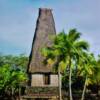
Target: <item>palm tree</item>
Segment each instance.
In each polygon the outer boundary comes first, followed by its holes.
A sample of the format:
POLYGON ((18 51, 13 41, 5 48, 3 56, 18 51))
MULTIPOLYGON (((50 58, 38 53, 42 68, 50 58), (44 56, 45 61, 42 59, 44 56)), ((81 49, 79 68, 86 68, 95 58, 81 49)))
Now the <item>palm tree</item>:
POLYGON ((62 100, 61 87, 62 89, 61 84, 62 84, 61 79, 61 70, 59 69, 61 69, 59 65, 63 57, 61 57, 62 55, 60 48, 58 50, 58 46, 57 49, 54 44, 50 49, 50 47, 48 48, 44 48, 42 49, 42 53, 46 58, 44 61, 44 63, 49 64, 53 66, 55 72, 58 72, 58 78, 59 92, 59 100, 62 100))
POLYGON ((45 49, 47 53, 45 53, 48 59, 49 58, 54 58, 52 59, 56 58, 57 69, 58 67, 58 70, 60 66, 59 65, 60 62, 62 61, 66 63, 66 68, 69 69, 69 92, 70 100, 72 100, 72 91, 71 87, 72 81, 71 83, 72 68, 72 63, 73 65, 76 60, 74 60, 78 58, 76 57, 82 54, 78 53, 83 50, 87 50, 89 46, 87 42, 80 40, 80 35, 82 35, 78 32, 77 31, 76 29, 71 29, 67 35, 64 31, 60 33, 55 37, 54 42, 54 43, 51 48, 49 48, 45 49))
POLYGON ((98 55, 98 59, 96 61, 95 71, 91 80, 93 84, 95 84, 97 88, 97 95, 99 95, 99 89, 100 83, 99 85, 100 81, 100 55, 98 55))
POLYGON ((84 54, 84 59, 83 59, 81 64, 83 65, 81 69, 81 74, 85 79, 85 81, 82 94, 81 100, 84 100, 86 88, 88 85, 92 83, 92 80, 91 80, 94 74, 95 70, 96 62, 95 58, 93 54, 84 53, 83 56, 84 54))
POLYGON ((66 33, 66 38, 64 42, 65 43, 66 51, 66 58, 68 61, 69 62, 67 66, 68 66, 69 70, 69 86, 70 100, 72 100, 72 92, 71 85, 72 81, 71 83, 72 78, 71 80, 72 70, 72 63, 76 61, 78 58, 76 57, 81 56, 81 53, 80 52, 84 50, 88 50, 88 48, 89 46, 87 42, 80 40, 80 35, 82 35, 78 32, 77 31, 76 29, 72 29, 72 31, 71 29, 67 35, 66 33))

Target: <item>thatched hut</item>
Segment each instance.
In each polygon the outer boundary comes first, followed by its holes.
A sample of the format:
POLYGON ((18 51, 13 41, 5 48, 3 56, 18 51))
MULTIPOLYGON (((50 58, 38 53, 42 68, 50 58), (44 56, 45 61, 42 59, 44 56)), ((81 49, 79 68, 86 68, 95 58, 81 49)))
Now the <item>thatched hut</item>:
POLYGON ((55 24, 52 13, 52 10, 50 9, 44 8, 40 8, 39 11, 39 15, 37 20, 35 32, 33 40, 31 53, 30 56, 29 64, 28 69, 28 73, 30 76, 30 83, 31 89, 34 88, 34 92, 36 88, 36 90, 40 90, 43 92, 38 91, 36 91, 40 93, 35 94, 36 92, 32 95, 34 95, 34 98, 47 98, 52 99, 50 98, 57 97, 58 95, 58 75, 53 73, 52 70, 53 69, 52 66, 46 65, 43 63, 44 59, 44 58, 41 54, 41 48, 46 47, 47 47, 51 46, 53 42, 51 38, 50 37, 54 35, 56 35, 55 24), (45 89, 45 93, 44 91, 45 89), (43 89, 40 89, 41 88, 43 89))

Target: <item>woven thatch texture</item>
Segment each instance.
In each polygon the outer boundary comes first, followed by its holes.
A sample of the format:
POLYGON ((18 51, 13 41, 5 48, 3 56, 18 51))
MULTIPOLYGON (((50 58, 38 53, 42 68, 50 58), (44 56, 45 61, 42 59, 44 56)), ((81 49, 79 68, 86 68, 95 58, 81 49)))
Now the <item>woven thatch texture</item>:
POLYGON ((52 67, 48 66, 45 66, 43 63, 44 58, 41 54, 41 48, 48 46, 51 46, 52 45, 52 41, 51 37, 50 39, 51 35, 55 35, 56 33, 55 29, 55 25, 52 13, 52 10, 50 9, 42 8, 44 9, 40 8, 39 10, 39 14, 37 22, 36 27, 35 33, 32 45, 32 49, 30 57, 29 66, 28 72, 31 73, 37 72, 41 72, 45 73, 46 72, 50 72, 52 71, 52 67))

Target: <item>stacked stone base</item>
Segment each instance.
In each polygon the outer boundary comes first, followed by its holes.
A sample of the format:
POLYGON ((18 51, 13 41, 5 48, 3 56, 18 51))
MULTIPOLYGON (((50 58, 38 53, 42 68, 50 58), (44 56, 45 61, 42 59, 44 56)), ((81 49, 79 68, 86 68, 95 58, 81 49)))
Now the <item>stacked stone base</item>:
POLYGON ((21 100, 58 100, 59 96, 58 93, 59 95, 58 91, 58 87, 27 87, 25 91, 25 94, 21 96, 21 100))

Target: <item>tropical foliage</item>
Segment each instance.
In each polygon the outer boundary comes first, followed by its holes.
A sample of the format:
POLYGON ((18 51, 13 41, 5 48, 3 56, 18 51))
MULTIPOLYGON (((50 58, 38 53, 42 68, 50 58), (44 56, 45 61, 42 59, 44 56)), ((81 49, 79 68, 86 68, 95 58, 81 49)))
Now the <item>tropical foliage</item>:
POLYGON ((42 53, 45 57, 46 58, 45 61, 46 64, 50 64, 53 65, 55 70, 59 72, 59 69, 61 73, 62 72, 63 77, 62 79, 64 88, 70 87, 69 88, 69 96, 70 100, 73 100, 72 93, 72 88, 73 84, 78 83, 77 80, 77 79, 81 78, 82 84, 81 90, 83 88, 82 96, 81 100, 84 100, 86 88, 87 86, 92 85, 98 81, 99 83, 99 78, 98 78, 100 74, 99 69, 100 71, 100 67, 97 67, 100 66, 100 60, 98 60, 98 66, 97 63, 97 62, 93 54, 90 54, 89 47, 89 43, 81 39, 81 33, 79 33, 76 29, 72 29, 67 33, 64 32, 64 31, 60 33, 55 36, 53 45, 50 47, 44 48, 42 49, 42 53), (98 69, 98 73, 96 72, 97 70, 95 69, 98 69), (92 79, 95 78, 96 76, 96 79, 92 79), (69 82, 69 87, 68 85, 69 82))
POLYGON ((0 95, 4 95, 6 94, 10 96, 11 95, 15 95, 17 93, 18 95, 20 83, 21 85, 23 81, 25 83, 27 80, 26 69, 28 61, 28 57, 27 57, 24 55, 14 56, 10 55, 4 56, 6 55, 0 55, 0 95))

